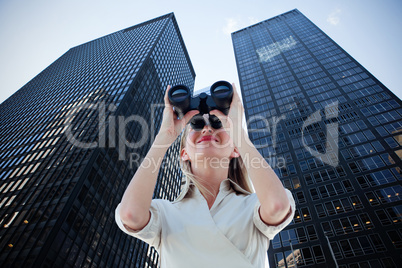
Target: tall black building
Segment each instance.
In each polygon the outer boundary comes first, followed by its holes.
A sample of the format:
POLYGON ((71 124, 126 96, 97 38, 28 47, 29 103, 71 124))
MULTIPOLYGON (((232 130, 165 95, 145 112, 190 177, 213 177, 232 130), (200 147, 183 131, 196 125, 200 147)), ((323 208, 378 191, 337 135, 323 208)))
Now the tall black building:
MULTIPOLYGON (((194 84, 195 74, 173 13, 149 21, 111 34, 71 49, 0 105, 0 267, 157 267, 158 255, 148 245, 126 235, 119 230, 114 220, 114 211, 141 160, 145 155, 160 124, 162 108, 164 92, 168 84, 185 84, 192 88, 194 84)), ((155 191, 155 197, 173 199, 180 190, 180 170, 174 165, 163 165, 155 191)), ((171 147, 166 156, 170 163, 179 149, 176 144, 171 147)))
POLYGON ((397 97, 353 58, 296 9, 233 33, 232 38, 250 137, 260 151, 269 161, 286 188, 292 191, 296 201, 297 209, 293 222, 272 241, 269 252, 271 267, 307 267, 335 267, 336 263, 341 267, 396 267, 401 263, 402 245, 402 200, 401 173, 402 141, 401 100, 397 97))

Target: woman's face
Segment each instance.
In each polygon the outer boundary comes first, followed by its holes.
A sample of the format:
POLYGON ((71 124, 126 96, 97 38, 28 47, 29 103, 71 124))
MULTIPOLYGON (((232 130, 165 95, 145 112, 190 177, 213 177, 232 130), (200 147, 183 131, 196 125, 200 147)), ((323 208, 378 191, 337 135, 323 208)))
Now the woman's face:
MULTIPOLYGON (((232 158, 238 156, 238 152, 234 145, 232 140, 229 135, 223 128, 217 129, 212 128, 210 124, 206 124, 201 130, 195 130, 191 128, 189 130, 185 141, 185 145, 181 152, 181 156, 183 161, 189 160, 193 163, 194 160, 199 160, 207 158, 213 161, 215 157, 217 161, 224 158, 232 158)), ((202 115, 208 123, 209 114, 202 115)))

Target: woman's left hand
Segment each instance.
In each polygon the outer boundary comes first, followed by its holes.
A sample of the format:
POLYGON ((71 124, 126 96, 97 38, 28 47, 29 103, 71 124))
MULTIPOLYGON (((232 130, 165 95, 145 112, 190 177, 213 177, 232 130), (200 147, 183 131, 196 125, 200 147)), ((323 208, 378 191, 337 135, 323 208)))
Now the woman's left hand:
POLYGON ((227 131, 232 139, 234 141, 235 145, 239 145, 240 140, 246 135, 245 130, 243 127, 244 120, 244 108, 239 95, 238 94, 234 83, 232 83, 233 91, 233 96, 229 111, 227 115, 216 109, 211 111, 210 114, 217 116, 222 123, 223 129, 227 131))

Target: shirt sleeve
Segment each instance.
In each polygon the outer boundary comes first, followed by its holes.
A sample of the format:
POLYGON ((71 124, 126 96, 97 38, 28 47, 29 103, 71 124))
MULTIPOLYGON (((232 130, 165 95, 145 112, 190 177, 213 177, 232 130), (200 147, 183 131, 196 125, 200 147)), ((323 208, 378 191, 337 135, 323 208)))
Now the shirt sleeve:
POLYGON ((271 240, 292 221, 293 218, 295 213, 295 202, 293 197, 290 191, 286 189, 285 190, 290 203, 290 210, 291 210, 286 219, 281 223, 275 226, 271 225, 267 225, 267 224, 263 222, 259 213, 260 203, 258 200, 254 208, 254 212, 253 219, 254 223, 258 230, 271 240))
POLYGON ((125 227, 120 217, 120 203, 117 207, 115 211, 115 220, 120 229, 127 234, 134 237, 139 239, 158 249, 160 245, 161 229, 162 225, 161 221, 160 210, 156 201, 152 200, 150 209, 151 217, 148 223, 143 229, 136 231, 125 227))

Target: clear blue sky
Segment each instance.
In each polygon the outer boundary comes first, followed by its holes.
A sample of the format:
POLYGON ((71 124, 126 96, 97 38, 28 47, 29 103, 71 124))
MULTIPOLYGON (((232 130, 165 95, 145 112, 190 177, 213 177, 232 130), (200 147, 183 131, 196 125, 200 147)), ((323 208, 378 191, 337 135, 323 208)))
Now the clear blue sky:
POLYGON ((402 1, 398 0, 243 0, 184 1, 178 0, 151 0, 143 1, 133 0, 99 1, 87 0, 71 0, 65 1, 37 0, 33 1, 23 0, 10 1, 2 0, 0 4, 0 103, 10 96, 68 50, 72 47, 165 14, 174 12, 197 75, 195 89, 205 88, 214 82, 222 79, 238 83, 237 73, 231 40, 230 32, 237 30, 296 8, 298 9, 333 39, 400 98, 402 98, 401 72, 402 68, 402 22, 401 17, 402 1))

